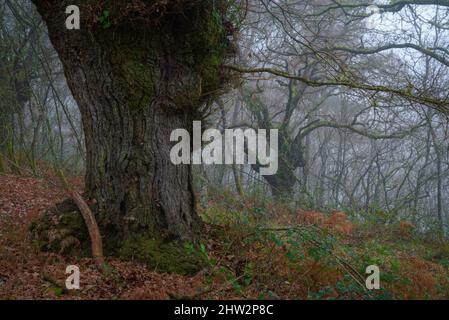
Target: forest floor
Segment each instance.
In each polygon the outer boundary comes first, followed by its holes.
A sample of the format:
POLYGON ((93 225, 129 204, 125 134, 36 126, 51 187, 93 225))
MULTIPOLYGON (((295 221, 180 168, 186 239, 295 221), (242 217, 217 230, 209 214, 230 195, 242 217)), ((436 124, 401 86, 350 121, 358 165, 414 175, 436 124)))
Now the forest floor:
MULTIPOLYGON (((449 299, 449 245, 419 238, 410 222, 402 221, 392 226, 362 224, 351 221, 347 214, 340 212, 323 213, 305 210, 296 210, 266 202, 259 202, 249 197, 243 200, 232 194, 224 192, 210 200, 205 200, 199 211, 206 223, 206 235, 199 250, 206 256, 209 266, 195 276, 183 276, 175 274, 161 273, 138 262, 127 262, 108 257, 106 271, 99 272, 91 258, 66 257, 53 253, 40 252, 30 237, 29 227, 31 222, 48 209, 65 198, 64 192, 42 179, 9 175, 0 175, 0 299, 159 299, 182 298, 209 299, 430 299, 449 299), (381 290, 368 291, 365 286, 365 270, 368 265, 378 265, 381 271, 381 290), (81 272, 80 290, 65 290, 66 269, 67 265, 77 265, 81 272)), ((82 192, 82 179, 74 179, 70 182, 82 192)))

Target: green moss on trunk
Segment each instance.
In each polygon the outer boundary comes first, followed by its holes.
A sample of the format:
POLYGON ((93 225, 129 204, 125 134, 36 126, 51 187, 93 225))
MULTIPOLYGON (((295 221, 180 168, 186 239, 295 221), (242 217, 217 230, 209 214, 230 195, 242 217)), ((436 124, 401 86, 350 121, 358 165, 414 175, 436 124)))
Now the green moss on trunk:
POLYGON ((169 241, 169 242, 140 235, 140 236, 126 240, 118 252, 118 256, 126 260, 134 260, 142 262, 155 269, 156 271, 171 272, 188 275, 196 273, 205 267, 207 263, 200 251, 194 250, 190 250, 188 245, 169 241))
MULTIPOLYGON (((86 198, 96 200, 96 207, 92 208, 100 228, 105 253, 142 261, 159 270, 189 274, 202 268, 202 259, 186 249, 182 243, 186 241, 195 242, 200 233, 201 221, 195 210, 195 195, 193 191, 191 168, 187 166, 175 166, 170 163, 170 134, 177 128, 190 128, 193 120, 200 119, 203 104, 222 93, 230 75, 221 68, 226 58, 236 53, 230 39, 234 31, 226 16, 229 2, 224 0, 205 0, 193 1, 183 0, 127 1, 107 0, 103 1, 85 0, 73 0, 69 4, 80 5, 82 30, 74 32, 61 28, 66 18, 63 10, 68 1, 58 1, 34 1, 48 27, 50 38, 63 63, 68 84, 80 108, 86 140, 86 198)), ((87 243, 85 235, 77 235, 81 227, 76 221, 73 226, 65 217, 70 210, 46 217, 33 229, 42 248, 57 251, 71 251, 58 243, 69 237, 82 248, 87 243), (59 234, 55 241, 54 232, 59 234)))
MULTIPOLYGON (((114 241, 108 241, 109 232, 102 230, 103 238, 105 245, 105 254, 119 257, 125 260, 138 261, 146 264, 152 269, 162 272, 171 272, 186 275, 194 274, 207 266, 207 262, 200 250, 196 250, 194 244, 152 238, 144 233, 139 233, 124 240, 119 248, 107 246, 114 241)), ((41 251, 48 251, 70 256, 86 257, 91 256, 90 243, 88 232, 82 217, 72 200, 67 200, 50 210, 31 224, 30 230, 35 243, 41 251)))

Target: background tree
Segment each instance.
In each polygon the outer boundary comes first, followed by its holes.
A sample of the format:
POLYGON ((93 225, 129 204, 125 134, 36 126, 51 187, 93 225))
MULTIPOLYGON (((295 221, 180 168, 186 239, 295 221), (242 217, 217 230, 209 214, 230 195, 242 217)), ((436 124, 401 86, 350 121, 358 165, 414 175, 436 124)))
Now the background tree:
POLYGON ((45 27, 41 18, 30 2, 20 5, 14 1, 2 0, 0 4, 3 22, 0 28, 2 64, 0 95, 1 99, 0 131, 2 132, 0 159, 5 170, 9 169, 19 171, 22 166, 29 167, 35 175, 40 175, 44 162, 48 165, 54 165, 67 171, 75 172, 83 166, 83 154, 84 150, 78 112, 64 80, 60 62, 47 36, 45 27))

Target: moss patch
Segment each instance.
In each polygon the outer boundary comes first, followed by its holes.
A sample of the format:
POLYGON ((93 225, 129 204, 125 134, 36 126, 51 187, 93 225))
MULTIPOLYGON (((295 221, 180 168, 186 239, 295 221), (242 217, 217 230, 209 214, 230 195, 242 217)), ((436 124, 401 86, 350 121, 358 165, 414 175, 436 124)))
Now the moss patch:
POLYGON ((178 273, 184 275, 190 275, 196 273, 206 266, 206 261, 199 251, 190 250, 184 245, 178 244, 174 242, 164 242, 163 240, 147 238, 143 236, 139 236, 132 239, 126 240, 118 252, 118 256, 124 259, 141 261, 145 263, 150 267, 158 271, 178 273))
POLYGON ((40 218, 31 224, 30 229, 33 239, 41 251, 50 251, 66 255, 72 255, 83 256, 90 255, 90 246, 87 229, 82 218, 75 205, 71 200, 67 200, 48 211, 40 218))
MULTIPOLYGON (((218 95, 225 84, 229 82, 229 75, 223 71, 222 65, 226 58, 234 55, 233 46, 228 38, 232 33, 226 19, 226 8, 208 0, 200 1, 194 5, 181 5, 170 9, 163 5, 163 11, 156 10, 158 3, 163 4, 164 0, 150 5, 145 2, 137 2, 132 6, 126 2, 108 0, 99 5, 92 1, 85 1, 86 6, 84 10, 92 15, 91 27, 93 46, 100 44, 102 50, 98 55, 106 58, 111 66, 114 81, 108 84, 115 93, 122 93, 131 111, 138 111, 148 106, 156 98, 165 102, 169 106, 178 108, 195 107, 218 95), (108 29, 97 25, 107 11, 108 29), (163 13, 169 9, 170 14, 163 13)), ((170 1, 172 6, 176 1, 170 1)))
MULTIPOLYGON (((203 252, 193 244, 187 243, 182 244, 178 242, 152 238, 136 230, 128 235, 123 242, 113 238, 118 234, 116 230, 106 230, 102 227, 100 231, 103 239, 104 255, 112 255, 127 260, 134 260, 147 264, 149 268, 162 272, 171 272, 183 275, 190 275, 196 273, 208 265, 207 258, 203 252)), ((48 211, 41 217, 32 223, 30 227, 32 238, 40 251, 49 251, 68 256, 91 257, 91 252, 89 235, 83 219, 76 206, 72 200, 67 200, 48 211)))

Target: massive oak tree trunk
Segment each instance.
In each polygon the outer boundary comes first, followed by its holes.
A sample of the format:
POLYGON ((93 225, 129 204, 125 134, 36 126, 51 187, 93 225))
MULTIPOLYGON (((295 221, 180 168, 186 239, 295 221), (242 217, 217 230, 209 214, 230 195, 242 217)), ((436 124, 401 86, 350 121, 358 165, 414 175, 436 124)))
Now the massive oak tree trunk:
POLYGON ((95 213, 102 231, 106 249, 117 253, 123 245, 149 238, 181 242, 194 240, 199 231, 201 223, 195 211, 195 198, 192 186, 192 175, 190 166, 185 165, 175 166, 170 162, 170 150, 175 142, 170 142, 170 135, 173 130, 180 128, 191 130, 193 120, 198 117, 197 110, 202 103, 218 90, 223 82, 220 67, 226 53, 226 34, 222 18, 223 8, 216 8, 212 1, 102 1, 70 1, 34 0, 48 27, 50 38, 62 61, 69 86, 80 108, 85 135, 87 160, 86 169, 86 197, 95 203, 95 213), (66 30, 65 25, 65 6, 77 3, 81 10, 81 30, 66 30))

